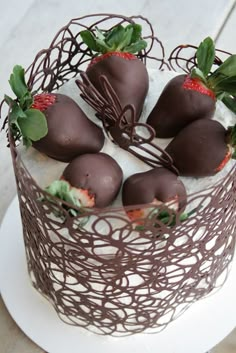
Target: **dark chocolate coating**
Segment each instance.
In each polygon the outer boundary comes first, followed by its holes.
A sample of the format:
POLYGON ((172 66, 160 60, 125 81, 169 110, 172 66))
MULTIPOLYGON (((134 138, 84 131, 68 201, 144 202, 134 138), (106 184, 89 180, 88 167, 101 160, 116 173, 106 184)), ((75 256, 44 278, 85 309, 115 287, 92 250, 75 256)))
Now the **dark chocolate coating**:
POLYGON ((122 108, 128 104, 133 104, 136 110, 136 120, 138 120, 141 114, 143 106, 148 90, 149 84, 149 80, 147 70, 144 64, 138 59, 128 60, 116 56, 112 56, 96 63, 87 69, 86 73, 89 79, 98 91, 103 95, 103 90, 100 83, 100 76, 105 75, 115 91, 117 95, 120 100, 122 108))
POLYGON ((74 159, 65 169, 63 173, 63 178, 69 182, 72 186, 88 190, 91 195, 92 193, 95 197, 95 207, 105 207, 109 205, 115 198, 120 188, 122 182, 123 174, 122 170, 115 160, 107 154, 101 153, 95 154, 85 154, 74 159))
POLYGON ((187 75, 182 74, 175 77, 168 82, 148 118, 146 122, 155 129, 157 137, 164 138, 174 137, 178 132, 190 123, 198 119, 212 118, 215 110, 215 100, 209 96, 193 90, 183 88, 184 81, 187 75))
POLYGON ((135 174, 129 177, 124 183, 122 191, 122 200, 124 206, 151 203, 155 198, 159 201, 164 203, 173 200, 177 195, 179 203, 179 209, 184 209, 186 204, 187 197, 185 188, 181 180, 172 172, 167 169, 161 167, 159 168, 155 168, 145 172, 135 174))
POLYGON ((86 153, 95 153, 100 151, 104 143, 104 134, 101 128, 88 119, 84 113, 74 100, 67 96, 60 94, 56 94, 56 102, 43 111, 46 117, 48 126, 48 134, 40 140, 33 143, 33 147, 52 158, 65 162, 69 162, 77 156, 86 153))
POLYGON ((227 153, 228 149, 226 141, 226 131, 222 125, 218 122, 213 120, 206 120, 202 119, 194 122, 189 125, 182 130, 180 132, 170 143, 167 147, 166 150, 170 155, 173 158, 174 164, 177 168, 180 174, 184 176, 201 177, 210 176, 216 174, 216 169, 224 159, 227 153))

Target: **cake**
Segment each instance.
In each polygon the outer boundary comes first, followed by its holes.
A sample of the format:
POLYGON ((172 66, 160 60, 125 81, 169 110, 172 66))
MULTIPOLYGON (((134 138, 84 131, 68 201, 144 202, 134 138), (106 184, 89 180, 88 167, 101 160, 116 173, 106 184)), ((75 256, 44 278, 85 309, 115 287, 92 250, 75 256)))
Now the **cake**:
MULTIPOLYGON (((60 120, 61 108, 54 110, 54 103, 69 104, 71 111, 79 110, 80 124, 74 128, 82 131, 86 139, 79 141, 75 138, 72 150, 64 141, 52 151, 51 140, 42 143, 48 136, 33 142, 34 148, 25 149, 22 143, 17 145, 17 134, 14 130, 9 137, 17 183, 29 274, 35 288, 50 301, 63 321, 73 325, 77 325, 99 334, 119 336, 143 332, 147 333, 160 331, 198 299, 203 298, 224 283, 233 257, 235 241, 235 162, 230 159, 216 175, 191 177, 184 170, 185 176, 178 177, 178 200, 167 197, 169 202, 153 202, 145 201, 133 203, 130 199, 131 194, 139 200, 143 193, 130 190, 138 183, 132 177, 143 172, 152 182, 161 177, 161 191, 168 190, 168 183, 176 179, 175 154, 172 159, 165 150, 173 141, 168 127, 159 138, 153 132, 156 128, 153 119, 156 103, 167 83, 181 75, 173 70, 173 59, 180 48, 173 52, 168 62, 163 58, 163 47, 158 39, 153 36, 149 23, 142 19, 135 17, 149 32, 145 37, 150 48, 140 47, 139 58, 135 63, 142 72, 141 88, 138 88, 138 98, 133 107, 129 104, 130 96, 120 93, 114 82, 105 77, 97 83, 94 78, 93 66, 86 74, 79 75, 81 66, 93 56, 91 49, 85 50, 78 38, 78 23, 82 27, 89 18, 91 28, 96 19, 89 16, 72 21, 58 33, 49 49, 39 53, 28 71, 29 77, 27 84, 30 90, 54 91, 47 96, 47 112, 60 120), (79 193, 75 185, 79 179, 81 184, 81 167, 96 175, 83 196, 83 208, 69 202, 79 193), (73 191, 71 198, 60 200, 49 185, 55 180, 61 182, 65 190, 73 191), (156 44, 160 56, 153 60, 158 63, 158 68, 141 68, 141 59, 150 62, 149 51, 156 44), (104 191, 98 181, 103 179, 109 174, 108 190, 104 191), (95 199, 89 192, 94 186, 100 195, 95 199), (59 48, 58 58, 50 63, 50 59, 59 48), (102 167, 94 156, 98 151, 102 167), (137 210, 144 212, 136 218, 137 210), (98 94, 102 88, 105 96, 98 94), (123 181, 123 196, 121 185, 122 173, 123 181), (74 148, 78 151, 78 155, 74 155, 74 148)), ((222 102, 218 102, 210 119, 202 119, 226 128, 236 124, 236 117, 222 102)), ((107 29, 118 23, 133 24, 133 17, 97 15, 99 26, 107 29)), ((40 100, 34 103, 33 108, 37 109, 43 104, 40 100)), ((138 83, 131 79, 132 91, 138 83)), ((194 57, 184 61, 194 64, 194 57)), ((141 190, 146 190, 143 181, 141 190)), ((53 123, 53 132, 57 124, 53 123)), ((24 142, 30 144, 26 137, 24 142)))

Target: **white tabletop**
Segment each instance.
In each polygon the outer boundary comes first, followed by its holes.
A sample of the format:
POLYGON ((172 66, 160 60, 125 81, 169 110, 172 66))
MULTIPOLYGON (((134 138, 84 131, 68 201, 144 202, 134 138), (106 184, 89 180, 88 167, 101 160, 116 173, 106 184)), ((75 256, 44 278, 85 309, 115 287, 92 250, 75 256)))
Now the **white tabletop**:
MULTIPOLYGON (((17 0, 0 0, 1 19, 0 24, 0 77, 1 81, 0 100, 4 93, 10 94, 8 79, 13 66, 17 64, 27 67, 32 61, 36 53, 41 49, 47 47, 56 32, 72 18, 79 17, 86 14, 100 12, 120 13, 127 15, 142 15, 149 18, 154 27, 155 33, 163 42, 168 52, 178 44, 185 43, 199 44, 202 39, 209 35, 215 39, 218 47, 236 53, 235 30, 234 26, 236 18, 235 0, 200 0, 196 1, 182 0, 177 1, 173 0, 166 1, 156 0, 96 0, 88 0, 81 2, 77 0, 62 1, 58 0, 26 0, 22 2, 17 0)), ((6 312, 4 305, 0 301, 0 353, 13 353, 42 352, 42 350, 30 342, 17 328, 6 312)), ((9 150, 5 147, 6 141, 3 133, 0 133, 0 189, 1 193, 0 212, 0 222, 8 206, 15 195, 15 184, 9 150)))

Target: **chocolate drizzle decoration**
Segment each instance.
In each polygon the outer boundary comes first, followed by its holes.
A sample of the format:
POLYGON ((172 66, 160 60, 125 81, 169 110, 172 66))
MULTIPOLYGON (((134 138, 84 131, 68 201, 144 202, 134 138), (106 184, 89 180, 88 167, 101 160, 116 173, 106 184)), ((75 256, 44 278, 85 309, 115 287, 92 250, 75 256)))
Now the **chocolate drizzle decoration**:
POLYGON ((105 76, 101 75, 100 82, 104 93, 104 97, 99 93, 89 80, 86 73, 81 73, 82 81, 76 79, 76 82, 81 91, 81 96, 88 104, 94 108, 97 113, 97 117, 102 120, 104 129, 113 142, 117 144, 122 148, 126 150, 147 164, 152 167, 164 166, 169 169, 178 174, 177 168, 173 165, 173 161, 167 152, 162 149, 153 141, 155 137, 155 131, 150 125, 143 123, 136 122, 135 115, 136 114, 134 106, 130 104, 122 107, 118 97, 108 80, 105 76), (140 133, 145 131, 145 136, 140 133), (139 134, 138 129, 141 130, 139 134))
MULTIPOLYGON (((187 309, 191 304, 222 286, 227 277, 235 248, 236 220, 236 179, 235 166, 224 178, 207 189, 188 196, 187 210, 197 210, 181 224, 179 212, 172 211, 163 205, 157 209, 150 205, 141 205, 115 209, 77 209, 77 215, 73 217, 69 211, 70 205, 48 194, 38 186, 24 165, 16 147, 16 142, 9 131, 9 140, 17 186, 22 222, 28 269, 34 287, 49 300, 62 320, 71 325, 79 326, 101 335, 125 336, 144 332, 151 333, 160 331, 187 309), (126 211, 133 210, 139 207, 146 208, 148 212, 140 228, 126 216, 126 211), (173 212, 176 220, 174 226, 162 222, 157 216, 157 211, 173 212)), ((80 43, 79 31, 97 26, 105 29, 124 22, 139 22, 148 33, 143 36, 150 42, 146 50, 138 55, 145 64, 156 63, 156 68, 175 68, 187 72, 194 63, 193 51, 194 47, 190 45, 191 55, 183 55, 182 51, 187 48, 181 46, 173 51, 168 61, 165 61, 163 44, 154 36, 153 28, 147 20, 140 16, 129 17, 106 14, 97 14, 74 19, 59 31, 48 49, 40 51, 27 71, 29 88, 36 92, 56 90, 66 81, 81 74, 79 85, 84 99, 97 110, 108 135, 124 149, 142 158, 142 152, 146 152, 145 162, 152 166, 164 165, 172 169, 172 162, 167 154, 160 160, 158 146, 152 146, 153 129, 133 122, 134 110, 132 106, 121 107, 106 78, 102 78, 107 96, 106 104, 89 83, 83 71, 93 54, 80 43), (139 131, 146 128, 145 135, 139 131)), ((1 108, 3 113, 5 104, 1 103, 1 108)))

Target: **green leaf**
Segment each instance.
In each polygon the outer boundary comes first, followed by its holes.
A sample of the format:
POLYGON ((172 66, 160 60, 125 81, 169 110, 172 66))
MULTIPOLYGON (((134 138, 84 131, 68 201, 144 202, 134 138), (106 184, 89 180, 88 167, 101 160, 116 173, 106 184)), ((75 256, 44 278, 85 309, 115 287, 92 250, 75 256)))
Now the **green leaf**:
POLYGON ((117 47, 117 51, 123 51, 125 47, 129 46, 130 45, 132 36, 133 30, 132 28, 128 28, 130 29, 126 29, 122 40, 120 43, 117 47))
MULTIPOLYGON (((235 125, 231 127, 230 139, 231 145, 235 149, 236 145, 236 123, 235 125)), ((233 153, 233 158, 235 159, 234 155, 233 153)), ((236 152, 234 149, 234 153, 236 153, 236 152)))
POLYGON ((23 96, 28 92, 28 88, 25 81, 25 72, 23 68, 19 65, 15 65, 17 66, 14 66, 12 74, 10 76, 9 82, 11 87, 13 91, 19 100, 23 96))
POLYGON ((29 92, 27 92, 21 97, 19 102, 22 109, 25 110, 29 109, 33 103, 33 97, 31 93, 31 92, 27 91, 29 92))
POLYGON ((141 40, 137 42, 132 44, 129 46, 125 47, 123 51, 124 51, 135 54, 135 53, 139 53, 139 52, 147 47, 147 42, 143 40, 141 40))
POLYGON ((217 84, 216 88, 217 92, 226 92, 230 95, 236 95, 236 76, 232 76, 230 77, 226 77, 217 84))
POLYGON ((219 73, 229 77, 236 76, 236 54, 234 55, 232 55, 225 60, 219 67, 215 72, 214 70, 213 76, 215 76, 219 74, 219 73))
POLYGON ((124 37, 125 33, 125 28, 121 25, 119 25, 115 27, 110 31, 109 31, 106 37, 106 40, 105 40, 108 46, 114 48, 113 50, 115 50, 119 45, 122 41, 124 37))
POLYGON ((141 40, 141 35, 142 27, 137 24, 130 24, 125 27, 124 28, 121 24, 114 27, 109 31, 102 31, 97 28, 95 35, 89 31, 82 31, 80 34, 84 42, 90 49, 103 54, 112 51, 124 51, 132 53, 136 53, 145 48, 146 48, 147 44, 145 40, 141 40))
POLYGON ((215 56, 215 46, 213 40, 209 37, 208 37, 202 41, 199 46, 196 53, 197 61, 197 65, 198 67, 202 72, 205 77, 208 75, 211 69, 214 62, 215 56))
MULTIPOLYGON (((67 181, 63 180, 55 180, 47 187, 46 187, 45 191, 58 198, 77 207, 81 207, 81 204, 77 198, 75 193, 75 189, 73 187, 71 188, 69 183, 67 181)), ((76 214, 78 213, 75 210, 76 214)))
POLYGON ((198 68, 197 67, 195 68, 191 71, 191 77, 193 78, 197 78, 201 80, 202 82, 207 83, 206 79, 203 72, 198 68))
POLYGON ((11 124, 9 125, 14 124, 18 125, 18 122, 17 124, 19 118, 26 118, 26 115, 19 105, 14 101, 13 102, 15 103, 13 103, 9 118, 9 123, 11 124))
POLYGON ((23 117, 18 118, 18 124, 20 128, 23 137, 27 138, 33 141, 35 141, 39 140, 47 134, 48 130, 47 126, 47 122, 44 114, 40 111, 36 109, 29 109, 24 112, 26 116, 26 118, 21 118, 23 117))
POLYGON ((9 106, 13 106, 15 102, 12 98, 5 94, 4 97, 4 98, 6 102, 9 106))
POLYGON ((106 36, 104 32, 103 34, 103 30, 102 32, 97 26, 96 29, 96 36, 99 40, 104 41, 106 40, 106 36))
POLYGON ((25 137, 23 137, 23 144, 26 148, 27 149, 32 146, 32 142, 29 138, 25 137))
POLYGON ((108 52, 111 51, 111 48, 103 41, 99 39, 96 39, 96 42, 99 49, 99 52, 103 53, 103 54, 108 52))
POLYGON ((236 114, 236 98, 234 97, 228 96, 230 95, 225 95, 222 100, 222 101, 230 110, 236 114))
POLYGON ((92 32, 88 30, 85 30, 80 32, 80 35, 83 41, 88 47, 90 49, 93 51, 98 52, 99 50, 98 45, 97 47, 96 39, 92 32))
POLYGON ((142 30, 142 26, 138 24, 129 24, 126 28, 126 29, 131 28, 133 29, 132 33, 131 42, 130 44, 132 44, 140 40, 141 38, 142 30))

